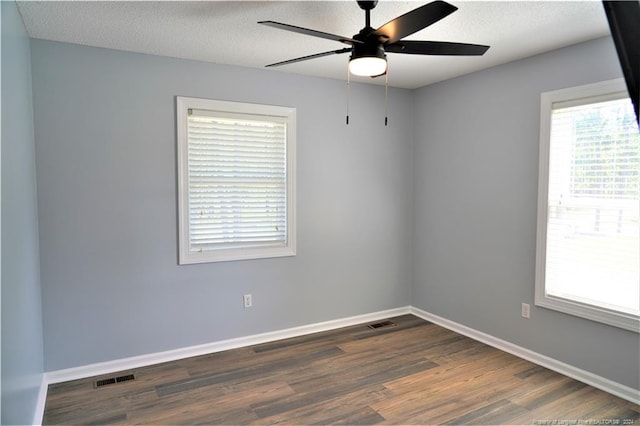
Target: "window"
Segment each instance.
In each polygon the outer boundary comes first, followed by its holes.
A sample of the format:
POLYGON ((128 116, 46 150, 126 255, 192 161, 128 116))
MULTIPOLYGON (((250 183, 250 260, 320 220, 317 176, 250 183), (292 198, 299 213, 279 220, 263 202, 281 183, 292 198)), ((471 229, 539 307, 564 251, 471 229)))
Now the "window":
POLYGON ((536 286, 536 304, 545 307, 638 332, 640 321, 640 240, 639 217, 640 195, 640 137, 632 106, 622 79, 544 93, 541 97, 541 130, 539 178, 536 286))
POLYGON ((187 264, 287 256, 295 256, 295 109, 291 108, 191 98, 177 96, 177 115, 179 226, 179 264, 187 264))

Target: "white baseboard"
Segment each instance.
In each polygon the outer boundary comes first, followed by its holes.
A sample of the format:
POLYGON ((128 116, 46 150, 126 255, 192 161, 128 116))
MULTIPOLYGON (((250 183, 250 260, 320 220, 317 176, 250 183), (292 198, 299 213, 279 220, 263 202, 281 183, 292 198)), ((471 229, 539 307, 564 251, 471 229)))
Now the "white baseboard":
POLYGON ((188 347, 93 364, 66 369, 53 371, 45 373, 47 384, 57 383, 118 372, 160 363, 213 353, 305 335, 378 320, 410 313, 410 306, 360 315, 275 331, 188 347))
POLYGON ((166 351, 48 372, 44 372, 38 403, 34 424, 40 424, 44 412, 47 388, 50 384, 102 375, 190 357, 202 355, 316 333, 407 314, 411 314, 466 336, 590 385, 636 404, 640 404, 640 392, 637 390, 511 343, 482 332, 411 306, 398 308, 281 330, 166 351))
POLYGON ((46 377, 46 373, 43 373, 35 409, 32 425, 41 425, 43 419, 46 401, 47 392, 48 388, 48 383, 46 377))
POLYGON ((466 326, 430 313, 414 307, 410 307, 410 313, 423 319, 501 350, 582 382, 629 401, 640 405, 640 391, 605 378, 530 350, 466 326))

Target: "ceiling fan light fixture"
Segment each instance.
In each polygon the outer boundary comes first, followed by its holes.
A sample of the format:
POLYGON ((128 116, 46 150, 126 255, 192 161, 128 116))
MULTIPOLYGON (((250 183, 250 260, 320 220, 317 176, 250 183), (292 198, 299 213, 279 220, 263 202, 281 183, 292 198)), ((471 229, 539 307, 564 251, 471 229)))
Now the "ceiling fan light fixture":
POLYGON ((360 76, 367 76, 369 77, 381 75, 385 73, 387 68, 387 63, 386 58, 375 56, 365 56, 361 57, 351 58, 349 64, 349 70, 352 74, 360 76))

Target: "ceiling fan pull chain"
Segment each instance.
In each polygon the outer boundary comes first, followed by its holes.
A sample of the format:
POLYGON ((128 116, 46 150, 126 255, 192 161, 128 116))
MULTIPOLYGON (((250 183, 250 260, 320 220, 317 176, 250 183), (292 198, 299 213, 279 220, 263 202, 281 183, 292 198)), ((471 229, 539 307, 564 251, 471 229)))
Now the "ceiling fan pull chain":
POLYGON ((385 75, 385 126, 389 125, 388 124, 388 81, 389 67, 387 63, 387 69, 385 75))
POLYGON ((348 66, 347 67, 347 76, 346 105, 346 125, 349 125, 349 112, 350 92, 350 72, 348 66))

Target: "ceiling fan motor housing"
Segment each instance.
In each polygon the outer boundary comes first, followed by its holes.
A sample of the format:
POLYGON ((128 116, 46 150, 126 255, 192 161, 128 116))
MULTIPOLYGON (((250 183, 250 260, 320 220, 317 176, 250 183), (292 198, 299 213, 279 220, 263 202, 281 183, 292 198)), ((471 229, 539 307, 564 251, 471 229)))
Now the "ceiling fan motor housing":
POLYGON ((357 34, 353 36, 353 39, 364 42, 362 44, 358 43, 354 43, 350 59, 354 59, 364 57, 375 57, 387 60, 383 44, 377 37, 371 35, 375 30, 370 27, 365 27, 357 34))

